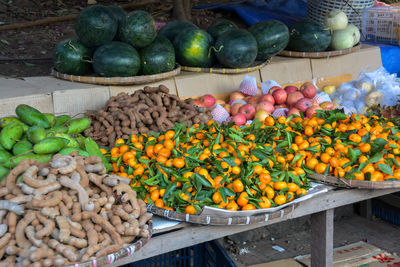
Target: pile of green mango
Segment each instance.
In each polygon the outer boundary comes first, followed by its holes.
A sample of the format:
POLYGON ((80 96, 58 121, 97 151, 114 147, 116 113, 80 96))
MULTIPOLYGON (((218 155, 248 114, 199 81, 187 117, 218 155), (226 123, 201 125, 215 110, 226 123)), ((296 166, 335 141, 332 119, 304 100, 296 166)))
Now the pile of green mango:
POLYGON ((0 132, 0 179, 6 176, 10 169, 14 168, 21 160, 32 158, 42 163, 49 162, 55 153, 66 155, 76 150, 81 156, 89 156, 89 153, 85 151, 85 138, 80 134, 89 127, 91 122, 89 118, 79 118, 73 119, 67 115, 56 116, 48 113, 42 113, 38 110, 25 104, 17 105, 16 111, 17 117, 5 117, 0 119, 0 127, 2 128, 0 132))

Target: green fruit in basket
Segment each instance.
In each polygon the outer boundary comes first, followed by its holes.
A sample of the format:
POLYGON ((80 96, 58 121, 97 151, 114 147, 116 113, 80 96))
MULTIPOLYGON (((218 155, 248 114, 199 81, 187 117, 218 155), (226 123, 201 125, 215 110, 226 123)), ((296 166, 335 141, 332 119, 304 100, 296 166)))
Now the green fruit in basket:
POLYGON ((53 57, 53 61, 54 67, 58 72, 67 74, 76 75, 84 75, 90 73, 92 69, 91 58, 92 54, 92 50, 86 47, 82 44, 76 39, 68 39, 63 41, 58 44, 54 51, 53 57))
POLYGON ((50 154, 55 153, 59 151, 65 147, 68 143, 69 141, 66 139, 58 137, 47 137, 38 143, 33 146, 33 151, 37 154, 50 154))
POLYGON ((54 154, 41 154, 41 155, 30 153, 26 153, 28 154, 25 154, 11 158, 2 165, 6 168, 13 168, 21 162, 22 160, 27 159, 33 159, 38 161, 41 163, 45 163, 50 161, 53 155, 54 154))
POLYGON ((289 42, 289 31, 286 25, 279 21, 275 20, 265 20, 254 25, 249 28, 249 32, 256 38, 258 50, 257 56, 256 60, 264 61, 281 52, 286 47, 289 42))
POLYGON ((347 49, 353 47, 354 43, 356 40, 354 35, 352 31, 344 29, 345 30, 338 30, 334 31, 332 36, 331 45, 332 50, 340 50, 347 49))
POLYGON ((214 39, 216 39, 221 35, 227 31, 234 29, 237 29, 237 26, 231 21, 227 20, 223 19, 225 20, 221 20, 215 23, 208 28, 207 31, 214 39))
POLYGON ((22 137, 23 133, 23 127, 18 123, 10 123, 3 128, 0 133, 0 145, 4 148, 8 150, 11 150, 15 143, 22 137))
POLYGON ((40 126, 46 129, 50 127, 50 124, 48 120, 45 115, 38 110, 30 106, 23 104, 19 104, 16 109, 16 113, 21 120, 22 121, 27 124, 31 126, 35 125, 40 126))
POLYGON ((199 29, 194 29, 192 28, 178 34, 175 38, 173 42, 175 48, 175 52, 177 60, 180 64, 184 66, 195 67, 202 67, 206 68, 212 66, 214 62, 214 54, 212 50, 213 39, 211 35, 204 31, 199 29))
POLYGON ((289 30, 290 34, 290 40, 288 45, 287 50, 303 52, 321 52, 326 50, 329 46, 331 42, 331 35, 330 31, 327 27, 320 23, 309 20, 304 20, 295 23, 291 26, 289 30))
POLYGON ((0 150, 0 164, 3 164, 9 160, 12 156, 13 155, 5 150, 1 149, 0 150))
POLYGON ((126 43, 125 43, 115 41, 108 44, 102 46, 97 49, 94 54, 93 59, 93 66, 95 73, 101 76, 110 77, 122 77, 135 76, 138 72, 140 68, 140 57, 138 53, 135 48, 126 43))
POLYGON ((25 133, 28 130, 29 126, 22 122, 22 121, 15 117, 4 117, 0 119, 0 127, 3 128, 8 124, 11 123, 16 122, 22 125, 25 133))
POLYGON ((55 137, 60 137, 65 139, 69 141, 67 145, 65 146, 67 147, 74 148, 78 148, 79 146, 79 144, 74 138, 67 134, 63 133, 59 133, 55 134, 55 137))
POLYGON ((7 177, 10 171, 10 170, 2 166, 0 166, 0 180, 1 180, 7 177))
POLYGON ((118 28, 118 22, 112 11, 108 7, 97 5, 95 5, 84 9, 80 12, 76 18, 74 28, 80 42, 87 47, 97 47, 107 43, 113 40, 117 32, 118 28))
POLYGON ((55 121, 55 126, 59 126, 63 125, 67 122, 71 120, 71 117, 68 115, 58 115, 60 116, 56 116, 55 121))
POLYGON ((159 43, 167 47, 170 51, 174 53, 175 56, 175 49, 171 41, 167 38, 159 34, 158 36, 157 34, 157 36, 153 42, 154 43, 159 43))
POLYGON ((68 124, 69 124, 68 130, 68 134, 77 134, 82 132, 86 129, 90 127, 91 121, 89 118, 83 117, 85 118, 80 118, 71 120, 68 124))
POLYGON ((118 24, 119 23, 125 18, 127 13, 126 13, 124 9, 118 6, 107 6, 108 9, 112 12, 114 16, 117 20, 118 24))
POLYGON ((224 33, 219 37, 215 43, 215 47, 216 51, 215 53, 218 60, 223 66, 230 68, 241 68, 248 67, 253 64, 257 56, 258 50, 257 46, 257 42, 254 36, 249 32, 245 30, 239 29, 235 29, 224 33))
POLYGON ((38 143, 45 138, 46 138, 46 131, 43 127, 37 126, 31 126, 26 133, 28 140, 34 144, 38 143))
POLYGON ((19 155, 26 152, 31 150, 33 146, 31 142, 22 140, 18 142, 14 145, 12 151, 14 155, 19 155))
POLYGON ((175 66, 175 55, 174 51, 171 51, 170 47, 160 42, 154 42, 148 46, 144 48, 140 51, 141 65, 141 70, 142 74, 147 75, 168 72, 173 70, 175 66))
POLYGON ((55 115, 50 113, 43 113, 43 114, 48 120, 50 124, 50 128, 51 127, 55 124, 55 115))
POLYGON ((134 48, 141 48, 145 47, 151 43, 155 38, 157 34, 156 24, 152 16, 148 13, 144 11, 140 10, 135 11, 131 12, 121 21, 118 31, 118 38, 124 42, 131 44, 134 48))
POLYGON ((168 23, 163 27, 159 30, 159 35, 166 37, 168 39, 172 42, 173 42, 176 36, 182 32, 184 32, 188 30, 189 29, 198 29, 198 27, 192 23, 187 21, 173 21, 168 23))

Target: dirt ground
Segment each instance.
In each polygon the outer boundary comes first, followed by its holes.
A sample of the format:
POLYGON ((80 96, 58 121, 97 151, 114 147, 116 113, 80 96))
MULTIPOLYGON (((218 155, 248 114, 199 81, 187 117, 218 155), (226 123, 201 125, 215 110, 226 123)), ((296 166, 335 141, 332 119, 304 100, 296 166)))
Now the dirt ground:
MULTIPOLYGON (((51 73, 52 61, 52 55, 54 47, 61 41, 68 38, 74 37, 73 20, 13 30, 0 30, 0 76, 11 77, 21 77, 49 75, 51 73)), ((72 0, 68 1, 54 0, 0 0, 0 26, 17 23, 21 23, 43 19, 49 17, 56 17, 73 14, 77 14, 81 10, 87 6, 87 0, 72 0)), ((221 17, 235 21, 240 26, 246 25, 233 13, 221 11, 215 12, 203 10, 192 10, 192 21, 201 28, 205 29, 217 19, 221 17)), ((149 4, 136 9, 145 10, 152 14, 158 22, 167 22, 172 20, 172 0, 166 1, 154 1, 154 4, 149 4)), ((123 1, 97 0, 97 4, 109 5, 114 4, 121 5, 141 1, 123 1)), ((193 1, 195 5, 200 4, 228 2, 230 1, 219 0, 221 1, 193 1)), ((132 11, 132 8, 125 11, 132 11)))
MULTIPOLYGON (((224 239, 225 246, 229 252, 230 257, 235 261, 238 266, 246 266, 283 259, 296 257, 295 256, 308 254, 311 252, 310 224, 309 216, 293 220, 278 225, 274 225, 233 236, 224 239), (271 247, 276 245, 286 250, 280 253, 271 247)), ((340 211, 335 210, 334 243, 334 248, 361 241, 368 242, 391 253, 396 253, 400 256, 400 227, 377 218, 370 221, 353 213, 351 206, 347 206, 344 214, 340 215, 340 211)))

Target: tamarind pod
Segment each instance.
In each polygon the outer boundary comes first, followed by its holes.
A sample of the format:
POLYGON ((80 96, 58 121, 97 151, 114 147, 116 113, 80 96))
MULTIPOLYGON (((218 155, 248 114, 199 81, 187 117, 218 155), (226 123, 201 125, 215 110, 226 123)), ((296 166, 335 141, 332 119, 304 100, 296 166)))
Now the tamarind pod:
POLYGON ((67 145, 67 141, 69 142, 68 140, 63 138, 57 137, 47 137, 38 143, 33 146, 33 151, 37 154, 44 154, 55 153, 59 151, 67 145))
POLYGON ((22 137, 23 133, 23 128, 20 124, 16 123, 10 123, 1 130, 0 135, 0 145, 6 149, 11 150, 15 143, 22 137))
POLYGON ((29 211, 24 217, 23 219, 19 221, 16 227, 16 231, 15 238, 17 243, 20 248, 29 248, 31 245, 30 241, 27 240, 24 233, 25 228, 36 218, 36 216, 35 212, 31 211, 29 211))
POLYGON ((7 125, 11 123, 20 123, 23 128, 24 132, 26 132, 28 130, 29 126, 24 123, 19 119, 11 116, 12 117, 4 117, 0 119, 0 127, 3 128, 7 125))
POLYGON ((162 84, 158 86, 159 91, 166 94, 169 94, 169 88, 162 84))
POLYGON ((16 111, 17 116, 25 123, 31 126, 36 125, 41 126, 45 128, 49 128, 50 127, 50 123, 46 116, 38 110, 34 108, 24 104, 21 104, 17 106, 16 111))
POLYGON ((48 236, 50 235, 55 227, 55 222, 52 220, 48 219, 44 216, 38 212, 37 211, 36 216, 38 219, 44 226, 41 230, 36 232, 35 236, 39 239, 43 239, 43 237, 48 236))
POLYGON ((37 239, 35 235, 35 230, 34 226, 30 225, 25 228, 25 232, 26 236, 28 239, 34 246, 39 247, 40 247, 43 241, 41 239, 37 239))
POLYGON ((72 118, 68 115, 60 115, 55 117, 55 122, 54 126, 59 126, 63 125, 71 119, 72 118))
POLYGON ((36 208, 48 207, 52 207, 57 205, 61 202, 62 198, 62 194, 61 191, 54 191, 49 194, 48 194, 46 199, 45 200, 38 198, 36 198, 32 199, 32 206, 36 208))
POLYGON ((22 215, 24 211, 24 207, 15 203, 12 202, 8 200, 0 200, 0 210, 6 210, 16 213, 14 214, 22 215))
POLYGON ((80 118, 69 121, 68 134, 77 134, 82 132, 90 126, 91 122, 91 120, 90 119, 85 117, 86 118, 80 118))

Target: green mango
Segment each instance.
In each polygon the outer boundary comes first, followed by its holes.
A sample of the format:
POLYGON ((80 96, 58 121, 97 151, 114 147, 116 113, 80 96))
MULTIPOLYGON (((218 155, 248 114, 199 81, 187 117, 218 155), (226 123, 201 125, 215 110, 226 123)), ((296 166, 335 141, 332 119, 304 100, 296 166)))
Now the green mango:
POLYGON ((55 123, 56 118, 54 114, 48 113, 43 113, 43 114, 48 120, 50 124, 50 127, 52 127, 55 123))
POLYGON ((66 146, 66 147, 79 148, 79 143, 73 138, 69 135, 67 134, 62 133, 58 133, 53 136, 64 138, 69 141, 67 145, 66 146))
POLYGON ((10 151, 16 142, 18 140, 22 137, 23 133, 23 128, 19 123, 15 122, 8 124, 1 130, 0 135, 0 142, 1 146, 10 151))
POLYGON ((73 147, 66 147, 64 148, 57 153, 64 155, 68 155, 73 152, 77 151, 79 156, 89 157, 89 153, 81 149, 73 147))
POLYGON ((31 153, 27 153, 22 155, 13 157, 11 158, 3 164, 4 167, 10 169, 10 168, 14 168, 17 165, 24 159, 34 159, 40 162, 41 163, 45 163, 51 161, 53 154, 42 154, 40 155, 31 153))
POLYGON ((43 127, 39 126, 31 126, 26 133, 28 140, 34 144, 38 143, 45 138, 46 138, 46 131, 43 127))
POLYGON ((21 124, 23 127, 25 133, 28 130, 29 126, 22 122, 22 121, 15 117, 5 117, 0 119, 0 127, 3 128, 8 124, 15 122, 21 124))
POLYGON ((82 118, 74 119, 69 122, 68 133, 69 134, 77 134, 82 132, 89 127, 90 127, 91 122, 90 119, 85 117, 86 118, 82 118))
POLYGON ((20 140, 22 141, 17 142, 14 146, 12 150, 13 154, 15 155, 19 155, 28 151, 32 150, 33 144, 28 141, 24 141, 20 140))
POLYGON ((2 164, 7 161, 12 157, 12 154, 5 150, 2 150, 1 148, 0 153, 0 164, 2 164))
POLYGON ((71 120, 71 117, 68 115, 58 115, 60 116, 56 116, 55 126, 59 126, 63 125, 67 122, 71 120))
POLYGON ((33 149, 34 153, 39 154, 46 154, 55 153, 59 151, 65 147, 68 143, 69 141, 66 139, 58 137, 47 137, 38 143, 33 146, 33 149))
POLYGON ((66 126, 60 125, 56 125, 51 128, 47 130, 48 136, 52 136, 57 133, 66 133, 68 132, 68 128, 66 126))
POLYGON ((30 106, 23 104, 19 104, 16 109, 16 113, 21 120, 23 122, 31 126, 35 125, 40 126, 46 129, 50 127, 50 123, 44 114, 42 113, 38 110, 30 106))

